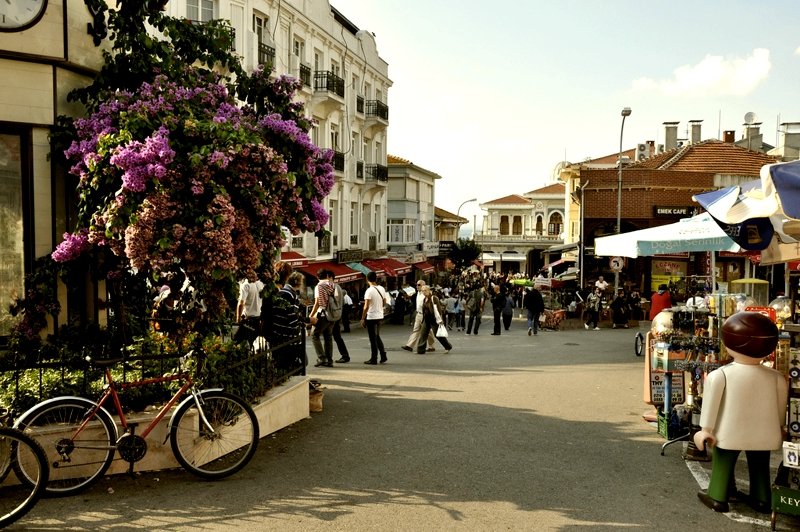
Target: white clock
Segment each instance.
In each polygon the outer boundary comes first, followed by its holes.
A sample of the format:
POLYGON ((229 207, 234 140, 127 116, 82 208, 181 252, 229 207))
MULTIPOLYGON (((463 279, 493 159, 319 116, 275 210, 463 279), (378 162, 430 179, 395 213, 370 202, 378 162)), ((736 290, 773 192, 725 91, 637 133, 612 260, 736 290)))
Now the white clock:
POLYGON ((17 31, 25 29, 38 22, 45 12, 47 5, 47 0, 0 0, 0 31, 17 31))

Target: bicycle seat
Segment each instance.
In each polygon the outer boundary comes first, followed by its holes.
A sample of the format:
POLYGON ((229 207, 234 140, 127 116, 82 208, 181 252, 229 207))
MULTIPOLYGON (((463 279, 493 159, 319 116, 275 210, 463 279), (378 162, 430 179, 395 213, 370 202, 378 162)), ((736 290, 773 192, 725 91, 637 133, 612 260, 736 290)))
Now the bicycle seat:
POLYGON ((86 360, 90 365, 97 367, 106 368, 115 365, 123 361, 125 358, 103 359, 94 359, 88 356, 87 355, 86 360))

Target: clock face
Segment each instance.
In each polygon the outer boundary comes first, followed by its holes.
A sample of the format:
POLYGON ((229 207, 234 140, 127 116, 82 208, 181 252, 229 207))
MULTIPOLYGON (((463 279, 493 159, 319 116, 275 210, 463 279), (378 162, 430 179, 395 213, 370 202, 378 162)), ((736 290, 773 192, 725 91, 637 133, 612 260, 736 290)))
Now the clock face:
POLYGON ((47 0, 0 0, 0 31, 18 31, 31 26, 39 20, 43 16, 47 4, 47 0))

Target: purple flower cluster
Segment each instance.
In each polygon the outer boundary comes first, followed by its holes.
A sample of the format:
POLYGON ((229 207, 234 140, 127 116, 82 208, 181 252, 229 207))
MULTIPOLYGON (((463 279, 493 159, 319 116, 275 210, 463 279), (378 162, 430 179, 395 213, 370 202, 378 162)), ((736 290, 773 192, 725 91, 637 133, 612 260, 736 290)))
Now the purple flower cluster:
POLYGON ((51 255, 54 261, 59 262, 67 262, 75 259, 91 247, 89 241, 88 234, 88 230, 84 229, 75 234, 64 233, 63 237, 63 241, 59 244, 51 255))
POLYGON ((169 131, 162 126, 142 143, 134 140, 125 145, 121 145, 115 148, 109 164, 114 165, 123 170, 122 179, 122 188, 135 192, 144 192, 149 181, 154 178, 160 180, 165 177, 175 156, 175 152, 169 147, 169 131))

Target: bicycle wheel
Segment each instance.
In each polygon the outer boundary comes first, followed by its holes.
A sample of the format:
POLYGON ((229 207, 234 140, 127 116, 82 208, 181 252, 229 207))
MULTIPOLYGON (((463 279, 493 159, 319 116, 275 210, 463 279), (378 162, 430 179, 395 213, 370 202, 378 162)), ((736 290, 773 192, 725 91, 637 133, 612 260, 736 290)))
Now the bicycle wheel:
POLYGON ((0 486, 0 528, 5 527, 16 521, 29 512, 36 504, 40 498, 47 483, 49 471, 45 454, 40 445, 33 439, 18 430, 8 427, 0 427, 0 462, 6 475, 16 459, 25 463, 25 468, 31 476, 32 483, 20 481, 11 477, 7 478, 0 486))
MULTIPOLYGON (((104 474, 112 462, 117 436, 116 426, 108 413, 100 408, 79 433, 78 431, 96 404, 89 400, 76 397, 65 397, 47 401, 35 407, 22 416, 15 426, 39 442, 45 452, 50 468, 49 481, 46 487, 46 495, 59 496, 74 494, 89 486, 104 474)), ((15 464, 15 471, 23 482, 32 482, 33 474, 27 470, 24 462, 18 460, 15 464)))
POLYGON ((635 336, 635 343, 634 347, 635 351, 635 355, 638 357, 643 355, 645 341, 644 336, 641 332, 637 332, 635 336))
POLYGON ((250 461, 256 450, 259 439, 259 429, 255 415, 251 407, 237 396, 223 392, 216 391, 201 393, 201 407, 206 419, 214 431, 210 432, 198 412, 196 403, 192 398, 182 404, 175 413, 171 422, 170 438, 172 450, 178 462, 189 472, 205 479, 217 479, 226 477, 235 473, 241 469, 250 461))

